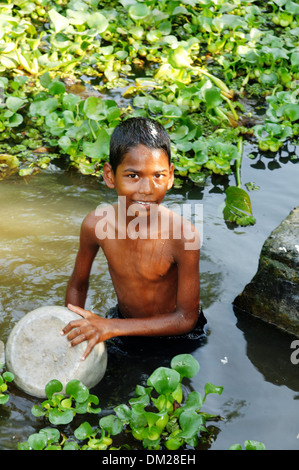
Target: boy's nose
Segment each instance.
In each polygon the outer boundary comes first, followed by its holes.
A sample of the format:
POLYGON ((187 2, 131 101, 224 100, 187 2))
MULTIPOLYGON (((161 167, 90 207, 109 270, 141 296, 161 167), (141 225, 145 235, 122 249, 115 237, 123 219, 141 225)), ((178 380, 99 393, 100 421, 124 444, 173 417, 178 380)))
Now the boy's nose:
POLYGON ((149 178, 143 178, 141 182, 140 181, 139 192, 142 194, 151 194, 152 192, 152 184, 149 178))

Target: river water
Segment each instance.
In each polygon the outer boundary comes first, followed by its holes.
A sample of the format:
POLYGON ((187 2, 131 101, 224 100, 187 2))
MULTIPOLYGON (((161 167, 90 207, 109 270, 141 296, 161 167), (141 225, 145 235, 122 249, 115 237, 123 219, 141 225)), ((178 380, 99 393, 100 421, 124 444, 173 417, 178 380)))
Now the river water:
MULTIPOLYGON (((184 393, 197 390, 203 393, 206 381, 224 387, 222 395, 209 395, 204 406, 204 411, 221 415, 224 419, 211 424, 213 439, 199 448, 224 451, 237 442, 243 444, 247 438, 263 442, 267 449, 299 449, 298 401, 299 397, 299 365, 293 365, 290 360, 293 337, 251 316, 234 312, 232 302, 254 275, 257 269, 259 255, 265 239, 299 202, 299 157, 294 155, 294 148, 289 144, 274 157, 256 154, 254 159, 248 158, 253 148, 245 146, 242 167, 242 183, 254 182, 260 189, 249 192, 257 224, 249 227, 230 227, 223 221, 222 212, 225 186, 230 182, 227 178, 213 177, 204 188, 187 185, 179 190, 173 189, 166 195, 165 204, 201 204, 203 216, 203 242, 201 252, 201 301, 209 327, 209 335, 192 353, 201 366, 198 375, 184 385, 184 393)), ((63 305, 66 286, 72 270, 78 245, 80 225, 84 216, 102 202, 114 202, 117 196, 100 181, 52 166, 48 170, 25 180, 14 176, 0 182, 0 339, 5 342, 14 324, 28 312, 43 305, 63 305)), ((145 384, 149 374, 160 365, 169 366, 171 355, 163 350, 153 350, 150 356, 140 357, 110 354, 106 375, 92 392, 99 396, 101 409, 108 413, 116 404, 124 403, 133 395, 137 384, 145 384)), ((49 424, 31 416, 31 407, 41 400, 26 395, 11 384, 10 401, 0 408, 0 449, 14 449, 32 433, 49 424)), ((103 313, 116 304, 116 300, 104 257, 100 252, 93 266, 86 308, 103 313)), ((232 175, 230 184, 236 184, 232 175)))

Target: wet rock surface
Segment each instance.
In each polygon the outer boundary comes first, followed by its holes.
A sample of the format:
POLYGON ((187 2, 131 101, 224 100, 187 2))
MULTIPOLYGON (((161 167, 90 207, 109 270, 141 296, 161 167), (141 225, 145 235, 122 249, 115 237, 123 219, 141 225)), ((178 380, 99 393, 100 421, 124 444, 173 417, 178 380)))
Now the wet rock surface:
POLYGON ((290 212, 290 213, 270 235, 265 242, 261 251, 257 273, 239 296, 234 301, 234 306, 263 319, 292 334, 299 336, 299 206, 290 212))

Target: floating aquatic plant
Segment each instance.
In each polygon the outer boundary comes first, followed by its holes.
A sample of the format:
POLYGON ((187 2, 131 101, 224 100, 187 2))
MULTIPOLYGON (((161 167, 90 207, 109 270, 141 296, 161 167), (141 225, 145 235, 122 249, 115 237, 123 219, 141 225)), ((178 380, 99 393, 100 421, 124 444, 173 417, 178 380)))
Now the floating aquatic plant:
MULTIPOLYGON (((299 74, 298 31, 298 5, 290 0, 275 0, 268 2, 235 0, 231 2, 211 0, 184 0, 180 3, 154 0, 138 1, 88 1, 55 2, 48 0, 36 0, 29 2, 16 0, 0 6, 0 138, 2 142, 0 152, 4 155, 13 154, 20 162, 14 169, 23 177, 47 167, 53 159, 59 157, 84 174, 100 176, 112 130, 119 120, 131 115, 150 115, 159 120, 167 129, 172 137, 177 187, 185 180, 201 185, 212 173, 231 174, 236 160, 226 158, 224 148, 220 148, 219 154, 202 151, 201 137, 210 141, 229 128, 235 129, 227 143, 235 147, 238 136, 254 138, 261 151, 276 152, 284 142, 297 136, 299 119, 297 85, 299 74), (128 104, 123 109, 116 101, 92 96, 88 98, 69 92, 63 81, 81 79, 81 77, 97 78, 96 90, 121 89, 128 104), (243 118, 244 108, 240 100, 254 93, 265 100, 265 124, 257 123, 253 130, 245 125, 243 118), (18 151, 20 145, 25 145, 27 149, 18 151), (268 27, 271 20, 273 27, 268 27)), ((0 173, 3 177, 12 173, 3 160, 0 173)))
MULTIPOLYGON (((182 380, 186 378, 191 379, 199 372, 199 363, 189 354, 181 354, 173 358, 169 367, 159 367, 148 377, 146 386, 137 385, 135 396, 131 398, 127 404, 121 404, 115 407, 113 413, 100 418, 98 427, 91 426, 88 421, 84 421, 74 430, 74 438, 68 438, 55 429, 45 428, 29 436, 28 440, 17 447, 21 450, 48 450, 52 449, 85 450, 101 450, 121 448, 128 448, 129 444, 118 444, 114 442, 114 436, 130 433, 136 442, 140 442, 143 448, 155 450, 165 448, 169 450, 175 450, 187 444, 193 447, 197 446, 200 439, 200 432, 207 433, 206 421, 220 418, 201 411, 206 399, 209 394, 221 394, 224 388, 208 383, 204 387, 204 396, 193 390, 184 401, 182 386, 182 380)), ((73 421, 77 413, 84 414, 90 412, 99 414, 101 410, 92 408, 92 404, 98 404, 98 398, 89 394, 89 390, 79 381, 75 380, 68 383, 66 387, 66 395, 61 393, 62 385, 58 380, 51 380, 46 387, 47 399, 40 405, 36 405, 31 409, 35 417, 47 417, 52 425, 65 425, 73 421)))

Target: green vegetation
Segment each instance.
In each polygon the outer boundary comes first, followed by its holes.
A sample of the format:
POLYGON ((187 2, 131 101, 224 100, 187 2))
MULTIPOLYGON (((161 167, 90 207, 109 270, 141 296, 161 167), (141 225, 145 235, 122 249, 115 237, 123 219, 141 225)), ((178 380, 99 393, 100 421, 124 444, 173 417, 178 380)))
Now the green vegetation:
MULTIPOLYGON (((175 187, 180 188, 184 179, 202 187, 208 175, 215 174, 225 175, 238 174, 242 157, 239 143, 241 138, 257 144, 261 151, 277 152, 286 140, 297 138, 299 129, 298 78, 299 73, 298 32, 299 5, 291 0, 275 0, 268 2, 256 0, 171 0, 131 0, 109 1, 87 0, 37 0, 30 2, 23 0, 11 0, 0 4, 0 179, 17 171, 23 177, 47 167, 55 159, 60 159, 66 167, 73 167, 83 174, 101 176, 103 162, 108 159, 109 138, 117 122, 129 116, 153 116, 169 130, 176 173, 175 187), (248 104, 248 99, 253 97, 265 110, 263 124, 258 123, 248 104), (91 85, 97 96, 82 94, 83 85, 91 85)), ((237 212, 247 212, 245 216, 232 216, 232 210, 224 211, 225 220, 243 225, 254 223, 249 197, 238 178, 236 189, 226 196, 228 200, 237 195, 235 202, 237 212)))
MULTIPOLYGON (((169 367, 159 367, 148 377, 146 386, 136 385, 135 396, 130 399, 127 404, 121 404, 115 407, 112 414, 101 416, 97 425, 84 421, 73 430, 68 425, 74 421, 76 416, 92 414, 98 417, 102 411, 99 406, 99 398, 89 393, 89 389, 81 382, 75 379, 68 382, 62 394, 63 387, 60 381, 53 379, 45 386, 46 400, 32 407, 31 412, 37 418, 49 421, 50 425, 30 435, 26 441, 18 444, 18 450, 116 450, 123 449, 176 450, 182 448, 197 448, 200 443, 205 443, 212 438, 211 432, 206 425, 207 421, 216 421, 222 418, 217 415, 212 415, 200 410, 209 394, 222 394, 223 388, 206 382, 203 396, 198 391, 192 391, 186 396, 183 392, 182 383, 183 379, 192 379, 198 372, 200 368, 198 361, 189 354, 179 354, 172 359, 169 367), (73 431, 73 436, 66 436, 73 431)), ((10 395, 1 393, 7 390, 6 382, 11 382, 15 379, 11 372, 4 372, 0 377, 0 405, 7 403, 10 395)), ((265 450, 265 444, 250 440, 244 442, 245 450, 265 450)), ((242 450, 241 444, 233 444, 229 450, 242 450)))
MULTIPOLYGON (((263 443, 256 441, 250 440, 246 440, 244 443, 245 450, 266 450, 265 446, 263 443)), ((231 450, 243 450, 242 446, 239 444, 234 444, 228 449, 231 450)))
MULTIPOLYGON (((2 405, 8 402, 9 398, 9 393, 8 395, 7 390, 8 388, 7 383, 12 382, 14 379, 14 375, 11 373, 7 371, 2 374, 0 374, 0 405, 2 405)), ((1 362, 0 365, 0 371, 3 367, 3 365, 1 362)))
MULTIPOLYGON (((207 395, 212 393, 221 394, 224 387, 219 387, 206 383, 204 396, 195 391, 190 392, 185 401, 181 384, 184 378, 190 379, 196 375, 199 370, 199 363, 190 354, 183 354, 173 357, 170 367, 159 367, 148 378, 146 387, 137 385, 134 397, 129 400, 128 404, 122 404, 114 407, 114 414, 106 415, 99 419, 99 425, 95 427, 85 420, 74 431, 74 437, 67 437, 56 429, 50 428, 45 428, 29 436, 27 441, 19 445, 19 450, 80 450, 132 449, 144 448, 152 450, 166 449, 175 450, 186 445, 196 447, 200 439, 200 432, 204 433, 206 440, 209 433, 206 427, 206 421, 220 418, 201 411, 201 407, 205 402, 207 395), (114 442, 116 435, 121 435, 122 439, 114 442)), ((37 405, 32 408, 32 412, 35 417, 47 417, 52 425, 65 425, 71 423, 77 414, 95 413, 99 414, 101 409, 92 407, 100 402, 97 397, 89 394, 89 390, 79 380, 71 380, 66 387, 66 396, 61 393, 62 385, 58 380, 52 380, 46 387, 47 399, 41 405, 37 405)))

